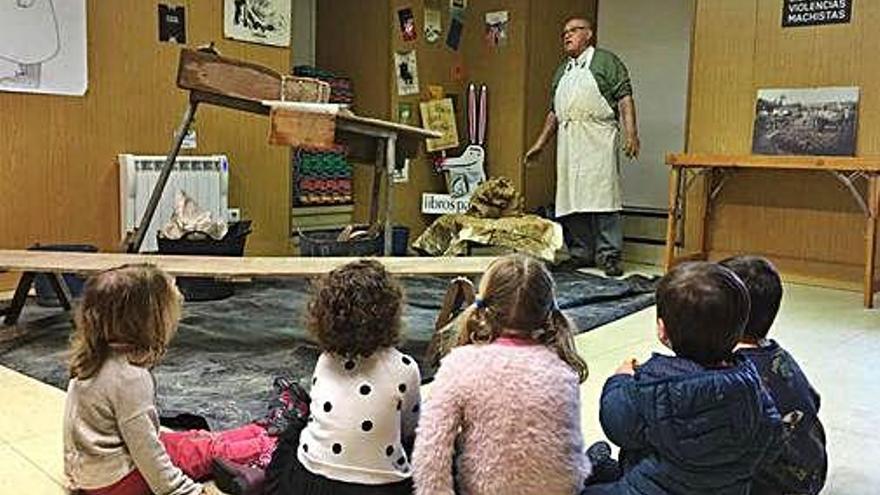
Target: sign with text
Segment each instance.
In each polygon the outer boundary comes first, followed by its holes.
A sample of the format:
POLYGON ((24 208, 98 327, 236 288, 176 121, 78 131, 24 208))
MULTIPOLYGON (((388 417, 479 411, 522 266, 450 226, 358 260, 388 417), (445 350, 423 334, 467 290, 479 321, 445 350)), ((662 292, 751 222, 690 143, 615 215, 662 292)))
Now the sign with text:
POLYGON ((784 0, 783 4, 782 27, 811 26, 829 24, 842 24, 851 22, 853 0, 784 0))
POLYGON ((421 211, 425 214, 444 214, 465 213, 469 208, 470 197, 453 197, 447 194, 423 193, 422 198, 422 206, 421 211))

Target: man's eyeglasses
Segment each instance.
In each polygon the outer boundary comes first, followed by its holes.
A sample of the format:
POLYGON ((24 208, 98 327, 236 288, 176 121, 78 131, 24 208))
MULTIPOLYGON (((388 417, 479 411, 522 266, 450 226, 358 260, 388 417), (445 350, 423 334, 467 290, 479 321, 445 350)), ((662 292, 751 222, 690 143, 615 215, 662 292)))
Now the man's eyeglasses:
POLYGON ((562 31, 561 35, 563 38, 567 35, 570 34, 574 34, 579 31, 589 29, 585 26, 573 26, 573 27, 566 29, 562 31))

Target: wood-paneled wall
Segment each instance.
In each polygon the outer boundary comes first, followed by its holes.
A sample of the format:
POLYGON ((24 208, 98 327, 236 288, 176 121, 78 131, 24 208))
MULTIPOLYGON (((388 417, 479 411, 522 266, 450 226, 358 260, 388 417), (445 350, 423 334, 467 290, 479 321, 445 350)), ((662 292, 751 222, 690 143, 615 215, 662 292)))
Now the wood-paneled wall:
MULTIPOLYGON (((390 42, 388 35, 388 26, 392 22, 388 0, 334 0, 330 2, 317 1, 316 28, 316 66, 351 78, 356 96, 354 109, 358 114, 385 119, 392 118, 389 87, 391 83, 390 42)), ((374 169, 372 164, 355 164, 354 176, 355 222, 365 222, 369 219, 374 169)))
MULTIPOLYGON (((414 113, 412 122, 421 124, 419 102, 429 99, 428 85, 441 85, 447 94, 456 95, 459 138, 462 143, 466 142, 467 131, 462 117, 465 111, 466 99, 464 92, 464 82, 455 79, 452 70, 457 65, 467 67, 463 49, 455 52, 446 47, 445 38, 450 21, 448 3, 440 3, 443 31, 442 38, 433 44, 426 41, 424 33, 424 16, 425 0, 390 0, 388 16, 391 20, 386 26, 386 35, 390 41, 390 51, 387 56, 390 61, 394 52, 416 51, 419 82, 421 93, 417 95, 398 96, 395 67, 390 63, 388 72, 390 79, 387 89, 390 100, 389 115, 396 121, 398 112, 398 104, 403 102, 411 104, 414 113), (417 40, 405 43, 399 33, 398 9, 411 8, 416 20, 417 40)), ((421 214, 421 195, 425 192, 445 192, 445 182, 442 176, 434 172, 429 156, 422 146, 419 156, 410 163, 409 182, 394 185, 394 223, 409 226, 411 233, 410 242, 435 218, 421 214)))
MULTIPOLYGON (((860 86, 861 91, 858 156, 880 155, 880 113, 875 111, 880 102, 880 60, 874 52, 880 41, 880 2, 855 2, 852 24, 785 29, 781 28, 782 0, 698 0, 694 38, 688 138, 690 152, 745 154, 750 153, 756 95, 758 88, 833 86, 860 86)), ((718 198, 713 225, 708 238, 712 258, 743 252, 761 253, 772 257, 790 277, 844 287, 855 286, 860 282, 860 267, 864 259, 863 216, 848 192, 830 174, 753 171, 735 173, 718 198)), ((693 201, 686 230, 688 243, 697 238, 700 201, 693 201)))
MULTIPOLYGON (((85 98, 0 92, 0 248, 23 248, 33 243, 92 243, 107 251, 119 246, 118 168, 115 160, 118 153, 165 154, 186 104, 186 94, 175 87, 175 75, 180 45, 158 42, 157 3, 140 0, 87 0, 89 85, 85 98)), ((289 173, 287 149, 267 146, 268 121, 264 117, 205 106, 196 115, 198 146, 194 154, 227 153, 231 164, 230 205, 241 207, 243 216, 254 221, 254 231, 249 240, 248 251, 252 254, 283 254, 289 252, 289 173)), ((290 50, 225 40, 222 36, 222 2, 188 0, 171 3, 186 6, 189 45, 196 46, 215 41, 222 54, 286 71, 289 65, 290 50)))
MULTIPOLYGON (((531 6, 529 0, 483 0, 470 3, 465 21, 466 25, 462 42, 468 74, 468 82, 472 81, 477 84, 485 84, 489 90, 488 106, 489 110, 486 150, 487 154, 486 173, 492 177, 508 177, 519 192, 524 193, 524 175, 521 161, 524 151, 526 104, 525 106, 529 36, 528 27, 531 21, 531 6), (485 13, 503 10, 509 12, 508 41, 505 46, 489 46, 485 39, 485 13)), ((467 139, 466 127, 461 136, 467 139)))

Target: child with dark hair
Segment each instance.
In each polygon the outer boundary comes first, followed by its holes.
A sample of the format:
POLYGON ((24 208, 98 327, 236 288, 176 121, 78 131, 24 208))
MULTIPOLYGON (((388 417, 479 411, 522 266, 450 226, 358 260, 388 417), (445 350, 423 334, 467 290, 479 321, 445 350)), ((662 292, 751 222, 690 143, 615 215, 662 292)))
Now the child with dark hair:
POLYGON ((624 362, 606 383, 601 398, 600 419, 605 435, 620 447, 624 473, 621 479, 613 483, 586 487, 584 494, 742 495, 748 493, 754 471, 781 434, 781 422, 771 399, 763 389, 758 373, 748 360, 733 353, 749 315, 749 295, 741 280, 731 271, 715 264, 702 262, 681 264, 663 277, 656 290, 658 339, 674 352, 675 356, 656 355, 640 366, 632 359, 624 362))
POLYGON ((587 377, 587 365, 577 354, 573 341, 573 326, 556 305, 554 280, 542 262, 524 255, 508 255, 494 261, 483 276, 475 303, 462 314, 459 344, 442 360, 420 420, 413 457, 416 494, 519 495, 576 494, 592 469, 583 451, 579 386, 587 377))
POLYGON ((826 434, 818 417, 820 398, 793 357, 775 341, 766 338, 780 307, 783 290, 780 278, 775 268, 769 260, 754 256, 740 256, 722 260, 720 264, 735 272, 745 283, 751 297, 751 309, 748 322, 736 352, 746 357, 755 365, 781 416, 785 427, 780 455, 760 466, 752 487, 752 495, 791 494, 817 495, 824 486, 827 472, 826 434))
POLYGON ((405 446, 412 444, 420 406, 420 374, 416 361, 394 348, 400 337, 403 292, 398 283, 380 262, 372 260, 359 260, 333 270, 318 281, 309 308, 308 327, 322 349, 312 379, 310 416, 305 426, 294 424, 282 437, 267 471, 265 492, 269 495, 294 493, 302 495, 407 494, 412 492, 412 470, 405 446))

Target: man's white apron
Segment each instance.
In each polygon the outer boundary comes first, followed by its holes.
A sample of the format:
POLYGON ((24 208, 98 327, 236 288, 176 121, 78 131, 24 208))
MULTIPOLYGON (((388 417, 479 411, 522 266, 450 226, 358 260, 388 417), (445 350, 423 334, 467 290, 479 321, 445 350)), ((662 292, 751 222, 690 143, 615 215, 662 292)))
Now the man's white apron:
POLYGON ((557 138, 557 166, 556 217, 578 212, 610 212, 621 210, 621 199, 617 155, 618 124, 613 110, 600 92, 596 81, 589 68, 595 50, 590 46, 578 59, 570 61, 567 70, 559 82, 554 97, 554 107, 558 123, 557 138))

